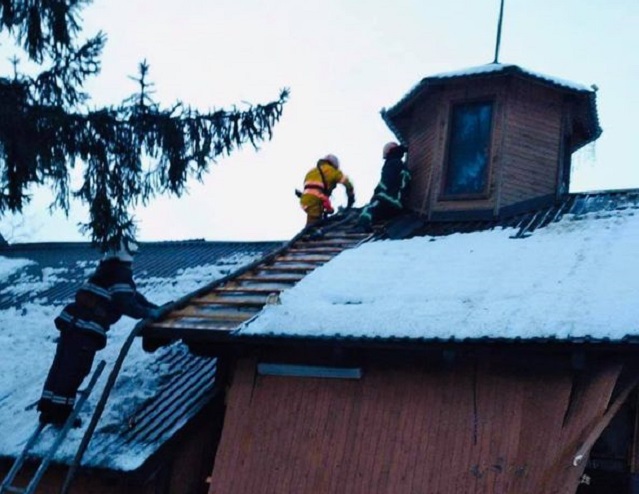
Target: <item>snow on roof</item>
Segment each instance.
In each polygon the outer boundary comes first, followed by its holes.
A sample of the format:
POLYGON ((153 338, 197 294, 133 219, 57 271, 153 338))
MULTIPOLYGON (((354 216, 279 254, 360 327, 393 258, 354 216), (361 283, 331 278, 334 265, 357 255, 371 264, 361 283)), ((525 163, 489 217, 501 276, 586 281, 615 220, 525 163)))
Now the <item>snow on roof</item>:
POLYGON ((565 340, 585 338, 618 340, 639 333, 639 264, 636 254, 639 250, 639 216, 635 208, 609 213, 589 213, 585 215, 568 215, 526 238, 514 239, 515 229, 502 229, 445 236, 371 242, 343 253, 310 274, 293 288, 281 294, 281 305, 268 305, 260 316, 240 330, 239 335, 283 336, 288 337, 450 339, 458 340, 487 338, 524 339, 547 338, 565 340))
POLYGON ((557 86, 563 87, 577 91, 581 91, 592 92, 593 90, 587 86, 564 79, 529 70, 513 64, 507 64, 492 63, 453 71, 435 74, 424 79, 429 81, 441 79, 447 79, 504 72, 518 72, 525 75, 548 82, 557 86))
MULTIPOLYGON (((39 266, 39 275, 34 276, 34 260, 0 256, 0 269, 3 285, 0 295, 3 300, 12 295, 22 301, 22 295, 28 292, 30 301, 0 310, 0 444, 0 457, 15 457, 37 425, 38 416, 35 407, 55 351, 55 342, 58 335, 52 321, 67 300, 49 300, 46 295, 52 287, 81 283, 97 264, 97 260, 92 261, 82 260, 70 261, 63 267, 39 266), (25 267, 32 270, 27 274, 25 267)), ((179 343, 163 348, 152 354, 143 352, 139 339, 130 350, 85 457, 85 462, 93 466, 118 470, 133 470, 139 467, 168 437, 128 444, 126 450, 119 448, 115 438, 127 429, 128 421, 138 408, 148 402, 171 377, 166 372, 175 373, 175 369, 168 368, 165 362, 167 352, 188 354, 188 349, 179 343)), ((252 248, 249 242, 242 253, 241 246, 232 246, 233 251, 216 259, 163 276, 156 275, 161 269, 146 273, 134 267, 134 275, 139 291, 152 301, 161 304, 177 299, 262 256, 266 246, 252 248)), ((107 347, 96 355, 94 366, 101 360, 107 361, 107 367, 80 415, 84 425, 70 432, 55 458, 56 462, 69 462, 73 457, 101 394, 111 369, 125 340, 138 321, 124 317, 109 330, 107 347)), ((53 440, 54 432, 48 427, 43 434, 43 440, 35 449, 36 455, 45 452, 53 440)), ((166 253, 166 259, 174 262, 180 259, 175 250, 166 253)), ((66 258, 77 259, 77 252, 71 252, 66 258)), ((214 248, 208 244, 201 246, 210 250, 214 248)), ((198 254, 192 247, 189 252, 198 254)))

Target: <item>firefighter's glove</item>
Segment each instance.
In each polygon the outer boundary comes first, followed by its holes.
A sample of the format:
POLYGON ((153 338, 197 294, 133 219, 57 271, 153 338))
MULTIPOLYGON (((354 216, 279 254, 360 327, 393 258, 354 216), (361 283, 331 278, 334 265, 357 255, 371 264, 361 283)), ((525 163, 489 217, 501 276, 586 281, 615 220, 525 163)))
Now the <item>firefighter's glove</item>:
POLYGON ((348 194, 347 201, 347 209, 349 209, 353 207, 355 201, 355 197, 353 192, 352 192, 348 194))
POLYGON ((325 214, 329 215, 333 213, 334 213, 334 209, 328 197, 324 197, 322 200, 322 206, 325 214))
POLYGON ((156 320, 160 318, 163 312, 161 308, 152 308, 151 310, 150 308, 147 318, 149 319, 156 320))

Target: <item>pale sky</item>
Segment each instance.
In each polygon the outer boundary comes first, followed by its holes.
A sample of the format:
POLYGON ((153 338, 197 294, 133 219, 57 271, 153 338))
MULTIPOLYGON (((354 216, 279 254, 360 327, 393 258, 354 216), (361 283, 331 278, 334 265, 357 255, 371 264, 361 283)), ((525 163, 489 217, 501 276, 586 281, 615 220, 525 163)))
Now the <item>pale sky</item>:
MULTIPOLYGON (((179 100, 203 110, 252 103, 264 103, 277 98, 280 89, 288 86, 292 92, 272 141, 264 143, 257 154, 250 147, 218 162, 202 184, 192 182, 189 195, 178 199, 160 199, 135 212, 141 241, 202 238, 213 240, 269 240, 290 238, 303 227, 304 217, 293 191, 300 186, 305 172, 327 153, 336 154, 356 187, 357 207, 367 202, 380 174, 382 145, 395 138, 379 116, 380 109, 392 106, 425 76, 493 62, 499 0, 399 0, 393 1, 326 0, 322 2, 239 0, 189 0, 183 1, 97 0, 84 11, 86 34, 94 34, 99 28, 108 34, 102 73, 87 86, 96 105, 115 104, 137 88, 128 76, 136 74, 138 62, 148 60, 157 100, 167 106, 179 100)), ((639 112, 639 64, 634 62, 639 43, 639 2, 635 0, 538 0, 534 2, 507 0, 499 61, 578 83, 598 86, 598 110, 603 133, 599 140, 574 157, 572 191, 639 187, 639 152, 635 144, 636 116, 639 112)), ((45 191, 34 191, 34 204, 26 210, 22 220, 11 217, 0 224, 0 232, 13 241, 49 241, 82 240, 75 223, 86 218, 86 208, 77 204, 69 218, 45 211, 50 199, 45 191)), ((0 45, 0 73, 7 73, 13 50, 0 45)))

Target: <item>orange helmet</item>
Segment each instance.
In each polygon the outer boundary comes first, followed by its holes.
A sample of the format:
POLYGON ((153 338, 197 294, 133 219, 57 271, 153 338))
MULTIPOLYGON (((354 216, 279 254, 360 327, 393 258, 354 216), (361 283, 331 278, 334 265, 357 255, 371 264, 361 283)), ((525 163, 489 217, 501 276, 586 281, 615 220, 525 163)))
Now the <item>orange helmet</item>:
POLYGON ((333 154, 328 154, 322 158, 324 160, 328 162, 332 165, 337 169, 339 169, 339 159, 333 154))

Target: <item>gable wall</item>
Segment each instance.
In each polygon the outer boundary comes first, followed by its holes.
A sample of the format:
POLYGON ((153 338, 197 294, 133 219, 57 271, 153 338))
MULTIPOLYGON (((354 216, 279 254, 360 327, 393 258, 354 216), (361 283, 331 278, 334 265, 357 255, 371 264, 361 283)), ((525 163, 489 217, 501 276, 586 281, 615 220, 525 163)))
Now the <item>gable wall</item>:
POLYGON ((293 492, 315 494, 343 492, 368 494, 372 492, 394 494, 421 492, 443 492, 532 494, 575 491, 586 461, 574 467, 572 461, 584 439, 601 422, 619 373, 619 367, 601 368, 580 379, 580 385, 576 386, 571 372, 565 370, 514 374, 484 364, 459 366, 453 370, 413 368, 367 369, 362 380, 349 380, 264 376, 255 375, 255 364, 246 360, 238 369, 230 389, 224 428, 211 480, 210 493, 225 494, 293 492))

